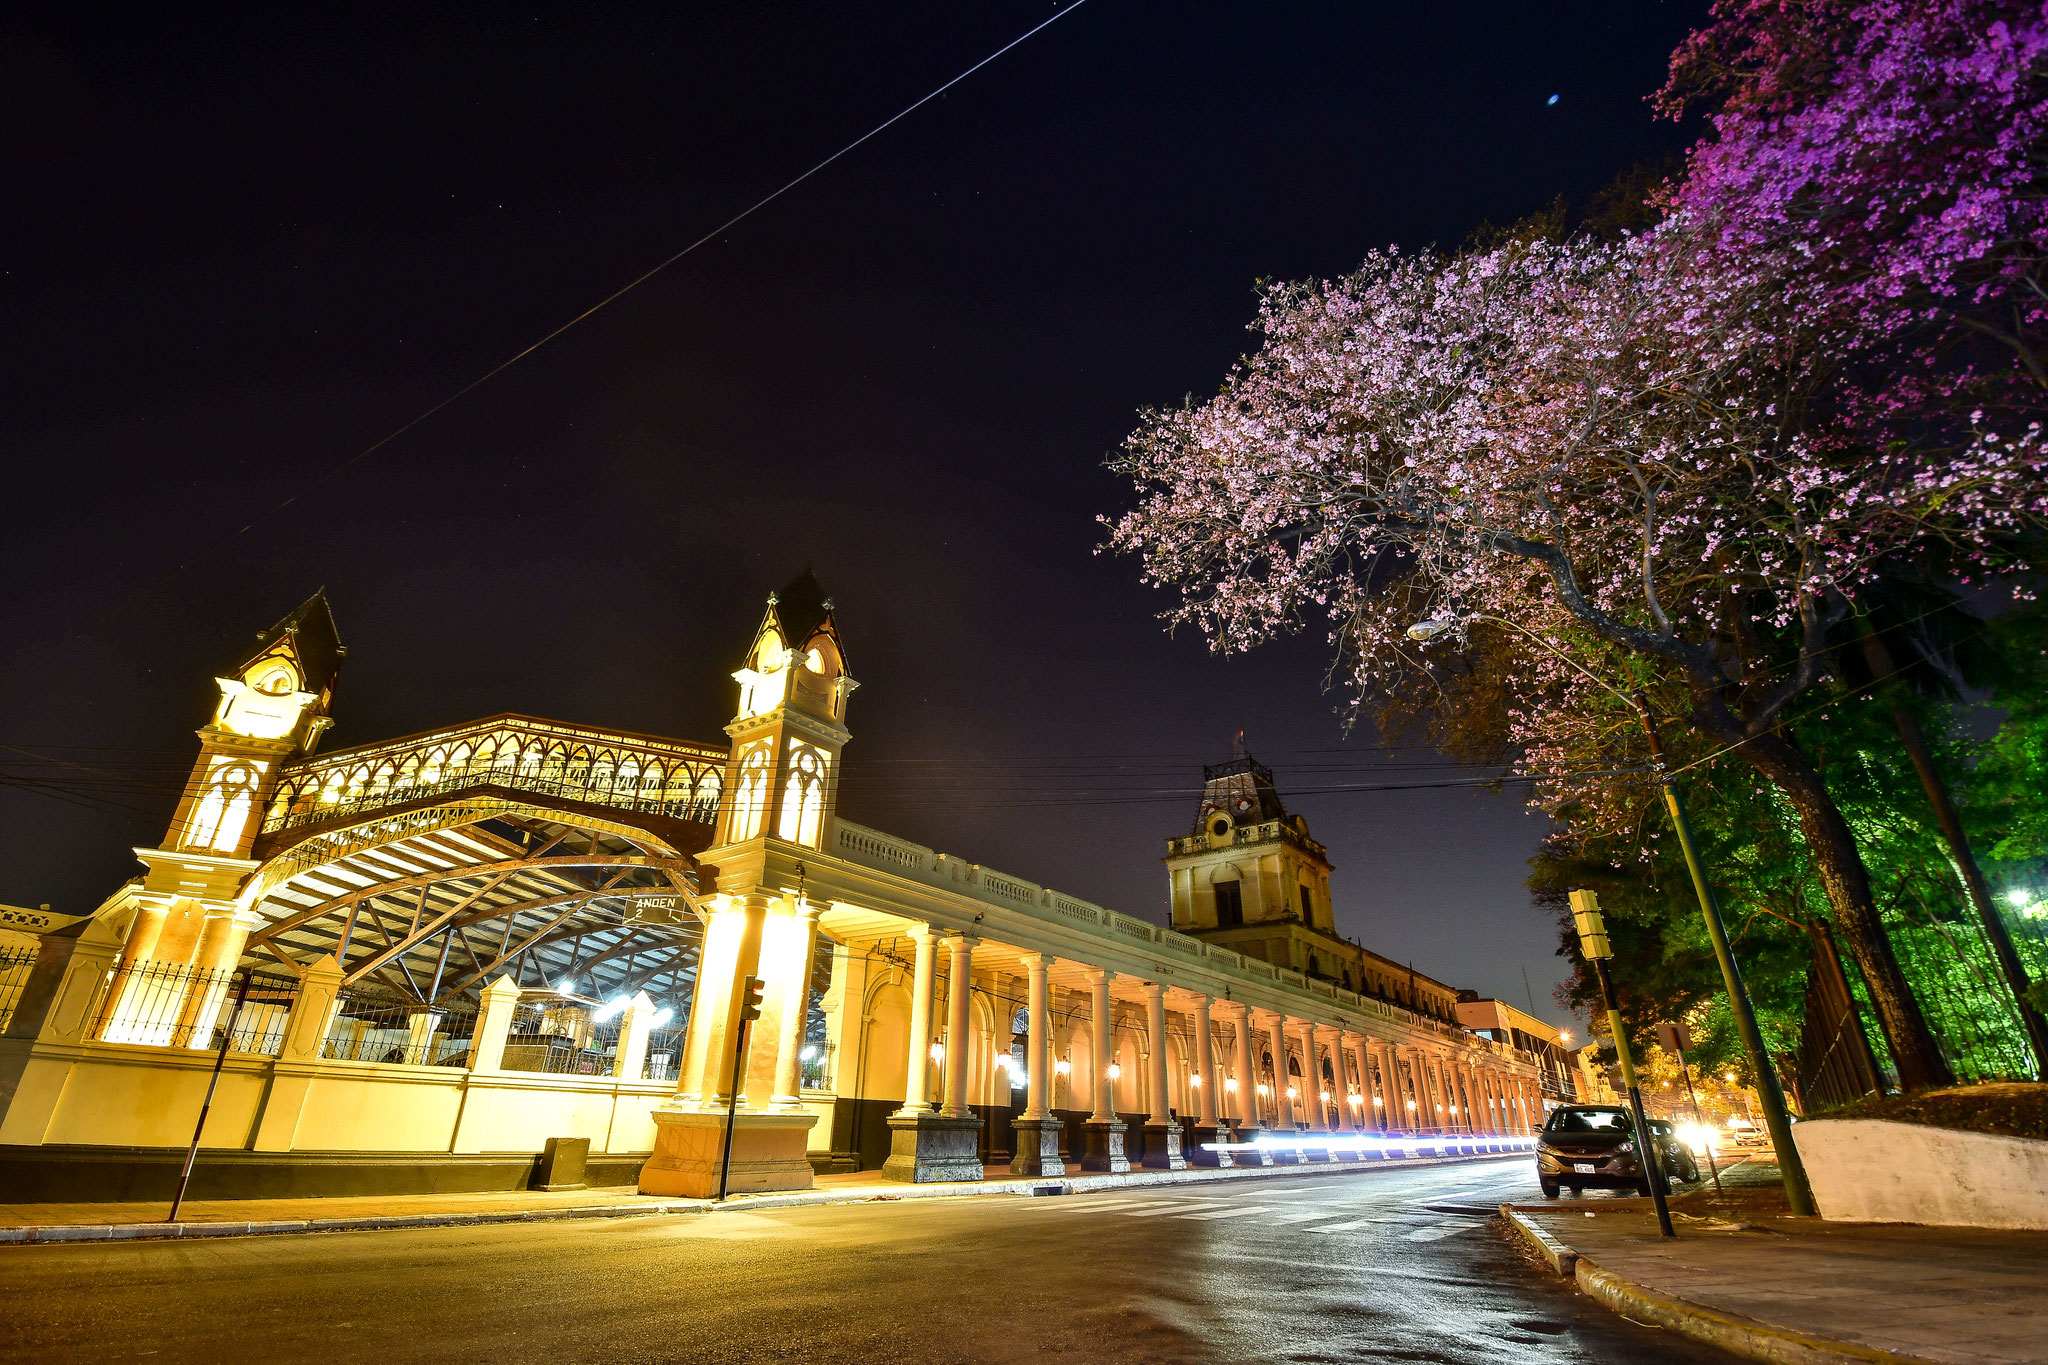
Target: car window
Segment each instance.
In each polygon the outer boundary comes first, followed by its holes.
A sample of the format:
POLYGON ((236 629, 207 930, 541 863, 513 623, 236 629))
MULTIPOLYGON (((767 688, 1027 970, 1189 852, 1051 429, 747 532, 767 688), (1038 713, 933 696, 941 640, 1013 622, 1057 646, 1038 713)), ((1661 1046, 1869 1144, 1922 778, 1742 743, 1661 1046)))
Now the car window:
POLYGON ((1617 1111, 1568 1109, 1557 1112, 1552 1119, 1547 1131, 1559 1134, 1602 1134, 1625 1133, 1631 1131, 1627 1114, 1617 1111))

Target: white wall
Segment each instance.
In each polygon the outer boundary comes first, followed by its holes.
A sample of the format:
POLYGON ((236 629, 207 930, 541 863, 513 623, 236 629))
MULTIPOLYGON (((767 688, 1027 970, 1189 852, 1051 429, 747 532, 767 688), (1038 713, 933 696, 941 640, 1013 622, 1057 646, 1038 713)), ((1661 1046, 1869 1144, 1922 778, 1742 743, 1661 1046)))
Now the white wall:
POLYGON ((2017 1228, 2048 1228, 2048 1142, 1876 1120, 1822 1119, 1795 1124, 1793 1132, 1822 1217, 1830 1220, 2017 1228))

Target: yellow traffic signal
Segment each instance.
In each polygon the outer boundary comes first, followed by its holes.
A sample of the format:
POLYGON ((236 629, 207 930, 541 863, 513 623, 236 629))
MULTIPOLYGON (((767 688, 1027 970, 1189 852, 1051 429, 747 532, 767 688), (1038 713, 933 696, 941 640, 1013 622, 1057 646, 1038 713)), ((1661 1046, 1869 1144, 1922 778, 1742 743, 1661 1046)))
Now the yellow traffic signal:
POLYGON ((1613 956, 1597 901, 1597 894, 1590 890, 1574 890, 1568 894, 1583 954, 1588 960, 1605 959, 1613 956))
POLYGON ((761 1018, 763 1000, 765 993, 765 981, 761 978, 751 975, 744 978, 742 990, 741 1020, 752 1021, 761 1018))

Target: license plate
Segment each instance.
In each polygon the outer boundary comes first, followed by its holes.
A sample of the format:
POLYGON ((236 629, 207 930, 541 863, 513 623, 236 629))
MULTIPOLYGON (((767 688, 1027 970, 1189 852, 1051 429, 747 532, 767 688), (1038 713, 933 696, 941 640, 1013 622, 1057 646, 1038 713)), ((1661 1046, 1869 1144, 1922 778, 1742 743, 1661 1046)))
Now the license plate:
POLYGON ((1597 1172, 1597 1163, 1582 1162, 1573 1164, 1575 1173, 1589 1174, 1597 1172))

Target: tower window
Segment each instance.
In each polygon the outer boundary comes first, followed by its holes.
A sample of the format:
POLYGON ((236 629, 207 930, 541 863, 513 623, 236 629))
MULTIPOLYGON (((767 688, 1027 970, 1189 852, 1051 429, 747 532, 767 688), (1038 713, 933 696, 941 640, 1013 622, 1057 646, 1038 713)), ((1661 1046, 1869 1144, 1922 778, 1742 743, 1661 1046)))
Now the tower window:
POLYGON ((1218 924, 1222 927, 1233 927, 1243 924, 1243 911, 1240 881, 1236 880, 1214 883, 1218 924))
POLYGON ((1211 823, 1211 833, 1217 837, 1222 837, 1229 832, 1229 824, 1226 818, 1220 816, 1211 823))
POLYGON ((1308 886, 1304 883, 1300 888, 1300 907, 1303 921, 1310 924, 1314 923, 1311 894, 1308 886))

